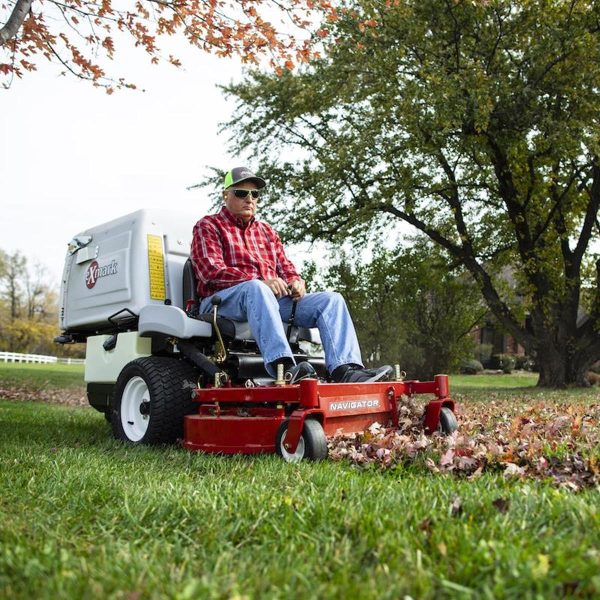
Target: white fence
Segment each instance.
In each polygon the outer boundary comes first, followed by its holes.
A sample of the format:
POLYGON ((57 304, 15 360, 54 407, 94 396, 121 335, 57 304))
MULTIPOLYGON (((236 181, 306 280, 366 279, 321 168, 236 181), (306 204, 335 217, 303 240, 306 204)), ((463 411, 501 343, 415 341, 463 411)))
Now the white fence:
POLYGON ((32 354, 27 354, 8 352, 0 352, 0 362, 40 363, 50 363, 73 364, 84 364, 84 359, 70 358, 61 358, 52 356, 32 354))

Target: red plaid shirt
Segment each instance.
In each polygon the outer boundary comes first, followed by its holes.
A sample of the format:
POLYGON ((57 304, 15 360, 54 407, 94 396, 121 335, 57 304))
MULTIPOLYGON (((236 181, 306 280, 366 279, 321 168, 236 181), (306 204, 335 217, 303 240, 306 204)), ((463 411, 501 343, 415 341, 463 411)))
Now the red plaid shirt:
POLYGON ((301 279, 295 267, 287 258, 281 241, 278 235, 268 224, 252 219, 245 227, 242 220, 235 217, 224 206, 219 213, 203 217, 194 227, 191 249, 191 258, 198 283, 198 293, 200 297, 207 297, 218 291, 251 279, 270 279, 279 277, 288 283, 294 280, 301 279))

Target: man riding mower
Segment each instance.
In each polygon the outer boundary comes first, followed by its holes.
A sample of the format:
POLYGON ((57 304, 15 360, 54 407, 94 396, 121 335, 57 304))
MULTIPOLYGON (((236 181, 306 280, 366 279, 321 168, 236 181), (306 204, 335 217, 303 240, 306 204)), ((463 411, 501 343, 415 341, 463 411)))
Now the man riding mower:
POLYGON ((277 452, 287 460, 322 459, 327 455, 327 434, 360 432, 375 422, 391 426, 398 426, 398 403, 403 395, 425 393, 436 396, 425 406, 424 431, 455 431, 454 402, 449 398, 447 376, 438 374, 433 382, 403 381, 399 368, 363 369, 354 327, 342 296, 333 292, 306 293, 303 281, 286 255, 274 229, 254 218, 258 198, 265 181, 241 167, 226 174, 223 207, 218 214, 204 217, 194 227, 189 259, 189 221, 178 215, 141 210, 74 236, 67 255, 61 291, 60 325, 63 331, 57 342, 87 342, 85 375, 89 403, 107 416, 116 438, 132 443, 156 444, 180 440, 187 449, 226 453, 277 452), (322 343, 325 356, 313 356, 313 349, 322 343))

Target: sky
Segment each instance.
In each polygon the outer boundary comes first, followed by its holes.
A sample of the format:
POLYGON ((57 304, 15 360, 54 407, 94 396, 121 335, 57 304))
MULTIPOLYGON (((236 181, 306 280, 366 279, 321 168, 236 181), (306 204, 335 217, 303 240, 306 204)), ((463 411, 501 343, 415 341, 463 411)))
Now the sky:
POLYGON ((164 208, 201 217, 209 211, 211 203, 206 191, 185 189, 201 180, 209 165, 224 168, 237 165, 235 158, 226 152, 226 136, 218 134, 219 123, 230 117, 234 104, 226 102, 216 85, 242 79, 242 68, 238 59, 220 59, 183 46, 179 55, 186 67, 178 69, 167 64, 152 66, 142 52, 126 49, 116 54, 112 66, 118 75, 124 74, 146 92, 124 90, 108 95, 101 89, 70 76, 60 76, 58 68, 42 60, 36 72, 14 81, 10 90, 0 89, 0 248, 9 253, 21 251, 31 264, 38 262, 46 266, 49 281, 59 283, 68 242, 76 234, 88 228, 142 208, 164 208))

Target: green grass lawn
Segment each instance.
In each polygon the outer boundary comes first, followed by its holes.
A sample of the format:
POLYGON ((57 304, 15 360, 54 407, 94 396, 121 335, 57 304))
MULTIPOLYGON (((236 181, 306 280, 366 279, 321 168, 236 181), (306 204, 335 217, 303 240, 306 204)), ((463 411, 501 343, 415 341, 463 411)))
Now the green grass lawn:
MULTIPOLYGON (((391 598, 551 598, 600 597, 600 493, 597 487, 574 493, 543 480, 510 479, 492 469, 475 478, 431 473, 420 460, 381 470, 376 464, 362 469, 345 462, 287 464, 275 456, 223 457, 190 453, 176 447, 130 447, 113 440, 103 416, 91 409, 32 402, 0 400, 0 598, 109 598, 129 600, 148 598, 391 598)), ((466 407, 486 408, 485 400, 513 401, 526 403, 538 397, 533 377, 517 376, 503 387, 504 376, 452 376, 450 385, 466 407)), ((37 385, 82 386, 82 366, 0 365, 0 389, 8 379, 18 386, 28 377, 37 385)), ((599 390, 582 392, 545 392, 545 403, 598 404, 599 390)))
POLYGON ((521 372, 512 374, 490 375, 450 375, 450 381, 453 389, 456 388, 461 390, 466 389, 479 389, 483 388, 488 390, 514 388, 532 387, 537 384, 538 374, 529 372, 521 372))
POLYGON ((345 463, 287 464, 274 456, 248 457, 207 456, 170 447, 150 448, 128 447, 111 439, 105 419, 93 410, 33 403, 0 401, 0 597, 7 598, 292 598, 437 598, 504 597, 509 598, 596 597, 600 592, 600 523, 598 490, 589 490, 576 494, 543 483, 508 481, 494 472, 473 480, 431 474, 415 465, 382 472, 375 468, 360 470, 345 463))
POLYGON ((600 387, 596 386, 589 388, 574 388, 566 390, 550 390, 536 387, 538 377, 537 373, 522 372, 517 374, 487 375, 449 375, 450 394, 456 400, 460 402, 465 400, 487 402, 494 400, 510 401, 512 399, 526 403, 530 403, 544 400, 564 404, 573 402, 600 401, 600 387))
POLYGON ((56 387, 68 387, 83 386, 83 381, 84 365, 52 364, 5 363, 0 361, 0 385, 15 386, 26 384, 32 387, 41 387, 50 385, 56 387))

